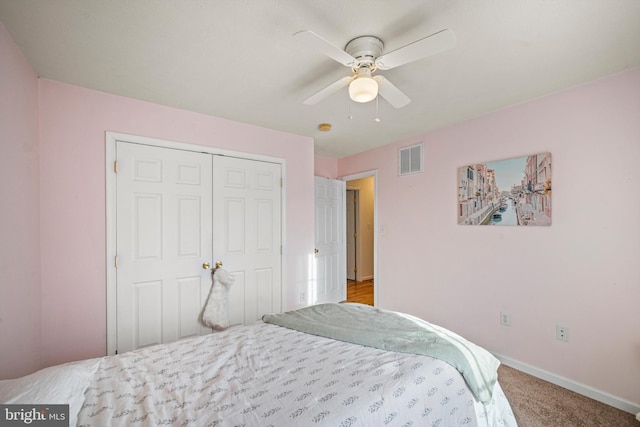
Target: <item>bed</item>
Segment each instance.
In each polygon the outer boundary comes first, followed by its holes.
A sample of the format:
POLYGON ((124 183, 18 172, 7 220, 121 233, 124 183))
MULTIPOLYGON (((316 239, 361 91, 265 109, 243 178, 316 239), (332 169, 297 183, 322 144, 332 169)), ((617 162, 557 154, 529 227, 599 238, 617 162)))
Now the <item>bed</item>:
POLYGON ((18 379, 0 381, 0 403, 69 404, 69 425, 89 426, 383 426, 516 426, 515 418, 497 380, 498 361, 485 350, 444 329, 410 316, 358 304, 322 304, 282 314, 265 316, 262 321, 246 326, 236 326, 221 332, 130 352, 51 367, 18 379))

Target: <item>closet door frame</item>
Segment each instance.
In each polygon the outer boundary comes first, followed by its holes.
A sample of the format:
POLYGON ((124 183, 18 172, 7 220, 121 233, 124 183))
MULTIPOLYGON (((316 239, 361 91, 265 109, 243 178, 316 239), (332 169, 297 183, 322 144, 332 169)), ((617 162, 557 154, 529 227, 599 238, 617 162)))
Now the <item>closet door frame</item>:
POLYGON ((106 204, 106 256, 107 336, 107 355, 115 355, 117 344, 116 282, 117 274, 116 262, 117 257, 116 248, 116 217, 117 213, 116 172, 115 167, 117 142, 127 142, 159 147, 246 159, 280 164, 282 181, 281 196, 281 306, 284 307, 287 293, 286 284, 285 236, 286 212, 286 159, 243 152, 238 152, 219 148, 127 134, 107 131, 105 137, 106 204))

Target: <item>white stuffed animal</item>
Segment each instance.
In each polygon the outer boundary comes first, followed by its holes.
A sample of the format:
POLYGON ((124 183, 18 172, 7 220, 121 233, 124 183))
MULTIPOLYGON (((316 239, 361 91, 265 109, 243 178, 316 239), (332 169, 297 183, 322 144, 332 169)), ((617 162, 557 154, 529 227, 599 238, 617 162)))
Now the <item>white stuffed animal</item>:
POLYGON ((213 271, 213 283, 203 314, 202 319, 205 324, 216 330, 223 330, 229 327, 229 290, 235 279, 226 269, 218 268, 213 271))

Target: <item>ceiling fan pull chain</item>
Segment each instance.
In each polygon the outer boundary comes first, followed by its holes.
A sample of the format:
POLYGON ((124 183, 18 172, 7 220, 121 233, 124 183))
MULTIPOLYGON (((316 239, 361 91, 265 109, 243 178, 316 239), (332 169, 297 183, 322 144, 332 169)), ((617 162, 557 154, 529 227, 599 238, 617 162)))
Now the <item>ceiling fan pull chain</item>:
POLYGON ((379 116, 379 96, 376 96, 376 118, 375 116, 374 120, 379 123, 381 120, 379 116))

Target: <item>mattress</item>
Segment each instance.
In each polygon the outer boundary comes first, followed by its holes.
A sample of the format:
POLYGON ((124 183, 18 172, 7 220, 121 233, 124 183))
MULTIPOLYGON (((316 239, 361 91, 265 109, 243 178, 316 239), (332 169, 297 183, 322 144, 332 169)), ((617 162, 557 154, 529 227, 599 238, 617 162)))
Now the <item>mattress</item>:
POLYGON ((476 399, 461 373, 449 363, 434 357, 375 348, 315 335, 260 321, 251 325, 233 327, 225 331, 114 355, 51 367, 19 379, 0 381, 0 403, 47 404, 65 403, 69 405, 69 425, 87 426, 340 426, 516 426, 516 420, 498 382, 493 383, 491 397, 485 405, 476 399))

